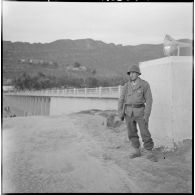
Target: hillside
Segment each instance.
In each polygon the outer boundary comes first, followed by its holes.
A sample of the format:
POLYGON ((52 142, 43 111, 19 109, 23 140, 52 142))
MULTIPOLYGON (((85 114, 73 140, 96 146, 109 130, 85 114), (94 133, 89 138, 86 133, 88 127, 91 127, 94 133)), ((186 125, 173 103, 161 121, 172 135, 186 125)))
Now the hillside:
POLYGON ((25 72, 32 74, 39 72, 43 72, 44 74, 59 77, 70 73, 73 74, 77 74, 85 76, 92 75, 106 75, 110 76, 118 74, 124 74, 124 73, 130 65, 137 64, 143 61, 164 57, 162 44, 155 45, 145 44, 134 46, 129 45, 125 46, 112 44, 107 44, 101 41, 97 41, 90 39, 73 40, 63 39, 64 40, 59 40, 49 43, 37 43, 19 42, 3 41, 3 76, 4 80, 8 79, 12 79, 20 75, 20 73, 25 72), (74 69, 76 64, 76 68, 81 67, 79 69, 74 69))

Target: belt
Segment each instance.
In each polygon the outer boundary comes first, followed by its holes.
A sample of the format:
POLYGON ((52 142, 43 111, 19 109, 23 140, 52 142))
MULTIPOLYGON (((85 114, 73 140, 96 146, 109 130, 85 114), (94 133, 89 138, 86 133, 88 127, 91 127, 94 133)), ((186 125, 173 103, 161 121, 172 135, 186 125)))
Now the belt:
POLYGON ((126 104, 126 106, 129 106, 133 108, 138 108, 145 107, 145 104, 126 104))

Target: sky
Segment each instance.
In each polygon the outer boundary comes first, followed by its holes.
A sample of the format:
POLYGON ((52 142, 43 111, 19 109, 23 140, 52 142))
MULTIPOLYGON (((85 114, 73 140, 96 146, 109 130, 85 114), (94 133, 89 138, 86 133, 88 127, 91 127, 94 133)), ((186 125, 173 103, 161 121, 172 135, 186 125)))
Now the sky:
POLYGON ((175 39, 182 39, 184 38, 193 39, 193 3, 152 3, 144 2, 125 3, 81 2, 33 2, 3 1, 3 22, 2 24, 3 40, 15 42, 18 41, 34 43, 47 43, 62 39, 71 39, 73 40, 90 38, 96 40, 102 41, 106 43, 110 43, 126 45, 151 44, 162 44, 165 36, 167 33, 175 39))

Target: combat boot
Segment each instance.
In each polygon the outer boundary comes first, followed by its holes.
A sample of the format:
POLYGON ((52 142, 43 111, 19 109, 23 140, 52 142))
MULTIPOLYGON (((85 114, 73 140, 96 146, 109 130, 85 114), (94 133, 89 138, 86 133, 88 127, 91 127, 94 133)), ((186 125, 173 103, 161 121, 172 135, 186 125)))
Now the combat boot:
POLYGON ((146 158, 153 162, 158 162, 158 160, 154 153, 153 153, 152 149, 150 150, 145 150, 145 154, 146 158))
POLYGON ((141 152, 139 148, 135 148, 133 152, 131 153, 129 157, 132 159, 138 157, 142 156, 141 155, 141 152))

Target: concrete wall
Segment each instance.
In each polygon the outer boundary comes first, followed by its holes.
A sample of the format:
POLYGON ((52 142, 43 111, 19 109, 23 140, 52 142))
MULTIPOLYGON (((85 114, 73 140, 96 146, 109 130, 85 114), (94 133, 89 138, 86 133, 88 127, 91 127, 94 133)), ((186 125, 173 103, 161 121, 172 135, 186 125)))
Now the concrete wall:
POLYGON ((7 116, 15 114, 17 116, 23 116, 40 115, 49 115, 50 109, 50 97, 45 97, 27 96, 3 96, 3 107, 4 115, 7 116), (5 111, 5 107, 6 107, 9 106, 10 108, 11 113, 6 113, 5 111))
POLYGON ((156 145, 171 145, 175 142, 185 139, 192 139, 192 57, 188 56, 173 56, 144 62, 140 62, 140 68, 142 73, 141 78, 149 82, 152 91, 153 97, 153 106, 149 125, 149 129, 154 139, 156 145))
POLYGON ((69 113, 72 113, 91 109, 110 110, 117 109, 118 103, 118 99, 116 98, 84 98, 86 97, 81 98, 75 97, 77 98, 69 97, 51 97, 50 108, 50 115, 71 114, 69 113))
MULTIPOLYGON (((117 109, 118 103, 118 99, 116 98, 98 98, 80 97, 82 98, 76 97, 59 97, 29 96, 5 95, 3 98, 3 108, 9 106, 11 111, 11 114, 15 114, 16 116, 47 115, 55 115, 68 114, 76 112, 84 111, 90 109, 110 110, 117 109)), ((6 113, 3 114, 6 116, 6 113)))

